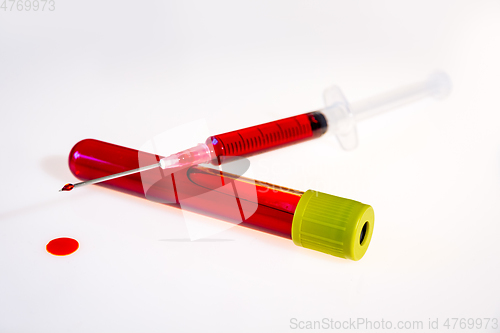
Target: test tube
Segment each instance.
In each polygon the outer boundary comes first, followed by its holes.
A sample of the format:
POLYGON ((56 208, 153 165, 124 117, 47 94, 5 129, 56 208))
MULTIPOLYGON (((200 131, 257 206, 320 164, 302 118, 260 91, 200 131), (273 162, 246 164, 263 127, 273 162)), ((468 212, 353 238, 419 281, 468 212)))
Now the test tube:
MULTIPOLYGON (((311 190, 303 192, 251 179, 217 169, 198 165, 184 168, 176 168, 164 170, 154 169, 109 180, 98 185, 115 190, 241 225, 291 240, 297 245, 346 259, 360 260, 366 252, 372 236, 374 225, 374 215, 372 207, 356 201, 311 190)), ((71 151, 69 157, 69 167, 73 174, 81 180, 93 179, 138 167, 138 156, 158 161, 163 157, 92 139, 86 139, 76 144, 71 151)))

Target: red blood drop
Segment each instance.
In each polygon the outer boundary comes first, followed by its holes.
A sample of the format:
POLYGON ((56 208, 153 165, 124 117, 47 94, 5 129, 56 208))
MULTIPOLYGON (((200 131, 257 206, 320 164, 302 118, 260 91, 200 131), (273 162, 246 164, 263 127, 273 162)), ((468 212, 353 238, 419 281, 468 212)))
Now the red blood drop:
POLYGON ((79 243, 75 239, 63 237, 61 238, 57 238, 50 241, 46 246, 46 250, 51 254, 58 256, 63 256, 71 254, 76 251, 79 247, 79 243))
POLYGON ((59 191, 71 191, 74 187, 74 185, 69 183, 65 185, 64 185, 62 189, 59 191))

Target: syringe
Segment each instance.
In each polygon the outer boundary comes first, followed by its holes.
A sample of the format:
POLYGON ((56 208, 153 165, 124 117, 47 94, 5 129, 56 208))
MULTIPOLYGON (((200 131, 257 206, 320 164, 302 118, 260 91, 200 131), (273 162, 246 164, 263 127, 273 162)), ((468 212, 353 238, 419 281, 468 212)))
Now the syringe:
POLYGON ((375 96, 353 104, 349 104, 339 87, 333 86, 325 90, 324 94, 325 108, 319 111, 311 112, 209 137, 205 143, 201 143, 194 147, 163 158, 157 163, 139 168, 74 184, 67 184, 59 191, 69 191, 76 187, 97 183, 159 167, 163 169, 183 167, 213 161, 222 162, 221 158, 228 156, 247 156, 322 136, 327 131, 336 135, 341 146, 346 150, 353 150, 358 144, 356 125, 357 121, 369 118, 398 106, 429 96, 440 99, 446 97, 451 90, 451 82, 447 74, 439 71, 430 76, 424 81, 409 85, 381 95, 375 96))

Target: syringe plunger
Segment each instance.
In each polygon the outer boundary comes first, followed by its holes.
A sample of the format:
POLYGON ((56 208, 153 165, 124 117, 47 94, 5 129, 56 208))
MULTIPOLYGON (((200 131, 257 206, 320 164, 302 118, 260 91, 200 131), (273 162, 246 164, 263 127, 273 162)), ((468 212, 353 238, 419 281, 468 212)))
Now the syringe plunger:
POLYGON ((371 97, 361 101, 350 104, 347 100, 338 86, 333 86, 325 90, 324 97, 326 107, 321 111, 325 116, 328 122, 329 131, 333 132, 337 137, 341 146, 346 150, 353 150, 358 144, 356 125, 357 121, 366 119, 411 102, 430 96, 440 99, 446 97, 451 91, 452 85, 449 76, 443 72, 435 72, 424 81, 404 86, 389 92, 371 97))

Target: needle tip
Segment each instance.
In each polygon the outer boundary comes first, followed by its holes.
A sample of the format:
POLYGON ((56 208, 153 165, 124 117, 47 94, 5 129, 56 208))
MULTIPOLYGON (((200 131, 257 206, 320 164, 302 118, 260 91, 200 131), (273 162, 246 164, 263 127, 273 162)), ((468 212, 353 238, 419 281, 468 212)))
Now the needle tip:
POLYGON ((74 185, 70 183, 69 183, 65 185, 59 190, 59 192, 64 191, 71 191, 74 187, 74 185))

